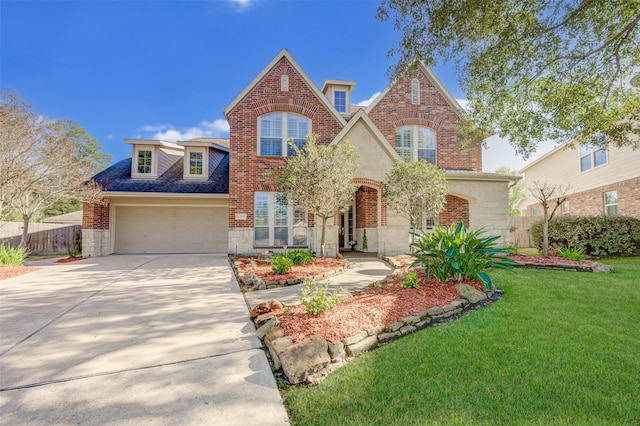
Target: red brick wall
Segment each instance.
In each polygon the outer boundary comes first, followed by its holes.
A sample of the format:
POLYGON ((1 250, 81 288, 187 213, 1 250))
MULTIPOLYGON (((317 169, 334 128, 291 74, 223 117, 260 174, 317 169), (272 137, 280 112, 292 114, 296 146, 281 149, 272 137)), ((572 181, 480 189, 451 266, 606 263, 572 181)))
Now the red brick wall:
MULTIPOLYGON (((616 190, 618 197, 618 215, 640 218, 640 177, 572 194, 567 197, 570 203, 569 214, 576 216, 596 216, 604 214, 604 193, 610 191, 616 190)), ((539 216, 543 215, 542 205, 538 204, 529 206, 527 214, 531 217, 533 208, 537 207, 539 211, 539 216)), ((562 216, 562 207, 559 207, 554 216, 562 216)), ((550 211, 555 205, 555 199, 550 205, 550 211)))
POLYGON ((395 147, 395 128, 407 125, 418 125, 428 127, 435 131, 437 140, 436 162, 439 168, 482 170, 482 150, 479 145, 465 152, 460 152, 461 144, 456 127, 459 119, 457 113, 447 102, 440 92, 420 70, 420 105, 414 105, 411 101, 411 80, 406 78, 400 79, 380 102, 374 107, 369 116, 391 145, 395 147))
POLYGON ((361 186, 356 193, 356 228, 374 228, 378 226, 378 211, 377 207, 378 201, 378 193, 376 189, 369 187, 361 186))
POLYGON ((109 230, 109 203, 106 199, 101 203, 83 203, 83 218, 82 229, 89 230, 89 229, 96 230, 109 230))
POLYGON ((268 157, 257 156, 258 126, 258 117, 270 112, 280 111, 291 112, 311 118, 311 131, 319 135, 317 142, 325 145, 331 142, 342 128, 341 124, 325 107, 285 58, 282 59, 246 96, 227 117, 230 127, 230 153, 229 224, 231 228, 253 227, 254 191, 274 191, 273 182, 264 175, 285 163, 284 158, 268 157), (286 73, 289 77, 289 91, 281 92, 281 76, 286 73), (247 220, 236 220, 236 213, 246 213, 247 220))
POLYGON ((443 226, 448 226, 455 223, 463 222, 466 227, 469 228, 469 205, 467 200, 453 195, 447 195, 446 200, 446 206, 444 211, 439 214, 438 223, 443 226))

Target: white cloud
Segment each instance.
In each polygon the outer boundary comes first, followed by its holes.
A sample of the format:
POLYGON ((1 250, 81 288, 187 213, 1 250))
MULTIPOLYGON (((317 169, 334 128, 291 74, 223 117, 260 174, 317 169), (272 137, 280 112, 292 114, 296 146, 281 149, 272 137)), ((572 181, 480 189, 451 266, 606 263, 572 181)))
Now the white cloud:
POLYGON ((239 12, 242 12, 247 10, 257 3, 258 0, 228 0, 228 1, 235 10, 239 12))
POLYGON ((157 139, 172 142, 204 137, 213 138, 225 138, 229 136, 229 126, 226 120, 222 119, 216 119, 212 121, 203 120, 196 126, 181 129, 177 129, 172 125, 168 124, 146 125, 137 129, 138 132, 142 132, 147 135, 142 137, 157 139))
POLYGON ((370 105, 381 92, 379 91, 377 92, 376 92, 368 99, 367 99, 355 104, 357 106, 363 106, 365 107, 370 105))
POLYGON ((113 139, 114 135, 111 133, 107 135, 106 135, 105 139, 108 140, 109 140, 113 139))

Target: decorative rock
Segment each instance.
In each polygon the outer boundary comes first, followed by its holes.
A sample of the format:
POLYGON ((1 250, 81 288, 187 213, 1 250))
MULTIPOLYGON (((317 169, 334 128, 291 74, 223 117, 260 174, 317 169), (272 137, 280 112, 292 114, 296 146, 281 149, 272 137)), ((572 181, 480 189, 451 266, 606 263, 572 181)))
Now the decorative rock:
POLYGON ((426 311, 428 316, 433 317, 440 315, 445 311, 440 307, 438 306, 433 306, 435 307, 430 308, 426 311))
POLYGON ((407 325, 412 325, 417 323, 421 321, 421 317, 419 316, 413 315, 415 316, 406 317, 401 319, 401 321, 405 323, 407 325))
POLYGON ((402 334, 399 330, 394 332, 388 333, 382 333, 377 336, 378 338, 379 343, 386 343, 390 341, 394 340, 402 336, 402 334))
POLYGON ((331 358, 328 352, 328 345, 325 339, 318 335, 314 335, 301 342, 293 345, 283 350, 280 354, 280 359, 283 371, 292 384, 298 384, 304 381, 310 375, 319 372, 331 363, 331 358))
POLYGON ((276 370, 282 366, 280 359, 280 354, 286 349, 292 346, 293 344, 292 340, 289 337, 285 336, 276 339, 268 343, 265 342, 268 349, 271 355, 272 361, 276 370))
POLYGON ((271 312, 263 314, 262 314, 255 318, 254 322, 258 328, 265 324, 270 319, 275 317, 275 315, 271 312))
POLYGON ((264 339, 265 343, 270 343, 280 338, 285 337, 283 332, 282 331, 279 327, 274 327, 266 333, 264 339))
POLYGON ((402 321, 397 321, 397 322, 390 324, 387 328, 388 331, 391 332, 395 332, 405 325, 402 321))
POLYGON ((278 325, 278 321, 277 317, 273 317, 263 324, 261 327, 257 329, 256 334, 259 339, 263 339, 267 333, 269 331, 274 327, 278 325))
POLYGON ((411 333, 417 330, 417 329, 415 326, 411 325, 406 325, 399 330, 400 332, 403 336, 411 333))
POLYGON ((591 267, 592 271, 595 273, 611 273, 613 269, 612 267, 596 262, 592 262, 591 267))
POLYGON ((456 284, 455 287, 461 297, 468 300, 470 304, 474 304, 482 301, 488 299, 485 293, 479 291, 467 284, 456 284))
POLYGON ((331 358, 332 362, 341 362, 345 360, 346 356, 345 345, 341 342, 328 342, 328 352, 331 358))
POLYGON ((458 308, 459 307, 455 304, 449 303, 451 304, 449 304, 442 306, 444 313, 452 311, 458 308))
POLYGON ((266 288, 264 281, 258 276, 254 274, 247 274, 244 278, 244 291, 263 290, 266 288))
POLYGON ((272 258, 274 254, 273 252, 269 250, 264 250, 266 251, 261 252, 259 256, 258 257, 258 262, 263 263, 271 263, 272 258))
POLYGON ((276 311, 281 310, 284 308, 283 304, 279 301, 275 299, 272 299, 267 302, 271 310, 272 311, 276 311))
POLYGON ((358 356, 361 354, 374 348, 378 345, 378 336, 369 336, 353 344, 346 347, 349 356, 354 357, 358 356))
POLYGON ((362 332, 360 333, 350 337, 348 337, 342 340, 345 346, 349 346, 361 341, 367 337, 367 333, 366 332, 362 332))
POLYGON ((381 327, 377 327, 367 330, 367 335, 370 336, 377 335, 383 332, 384 330, 384 328, 380 326, 381 327))
POLYGON ((271 309, 268 303, 269 302, 261 302, 252 309, 250 314, 250 318, 253 319, 263 314, 268 313, 272 310, 271 309))
POLYGON ((429 318, 426 319, 414 325, 417 329, 422 329, 426 327, 431 323, 431 319, 429 318))

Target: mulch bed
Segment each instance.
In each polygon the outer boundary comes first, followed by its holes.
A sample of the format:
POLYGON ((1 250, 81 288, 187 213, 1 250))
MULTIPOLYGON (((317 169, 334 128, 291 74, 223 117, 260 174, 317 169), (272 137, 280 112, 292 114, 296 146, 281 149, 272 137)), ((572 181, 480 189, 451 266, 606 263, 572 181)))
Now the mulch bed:
POLYGON ((265 282, 295 279, 295 278, 319 276, 325 274, 331 273, 348 263, 343 259, 321 258, 316 258, 313 264, 294 265, 287 274, 282 274, 278 275, 273 273, 271 267, 271 263, 257 263, 257 257, 243 257, 239 256, 234 258, 233 260, 237 268, 243 275, 254 274, 258 276, 265 282))
POLYGON ((56 263, 68 263, 84 259, 83 257, 79 256, 75 256, 71 257, 63 258, 57 260, 56 263))
POLYGON ((38 270, 40 268, 32 267, 27 267, 20 265, 4 265, 0 267, 0 280, 2 280, 10 278, 21 275, 38 270))

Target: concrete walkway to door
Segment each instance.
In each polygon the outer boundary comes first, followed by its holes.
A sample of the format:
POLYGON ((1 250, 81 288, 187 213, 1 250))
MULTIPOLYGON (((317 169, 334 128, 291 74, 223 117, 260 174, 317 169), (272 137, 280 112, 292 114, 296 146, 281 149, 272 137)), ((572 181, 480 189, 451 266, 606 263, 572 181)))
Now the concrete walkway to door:
POLYGON ((43 266, 40 270, 0 282, 0 423, 28 425, 62 424, 129 425, 147 424, 164 425, 287 425, 288 419, 267 360, 248 315, 247 306, 228 265, 226 255, 143 255, 94 258, 71 263, 43 266))

